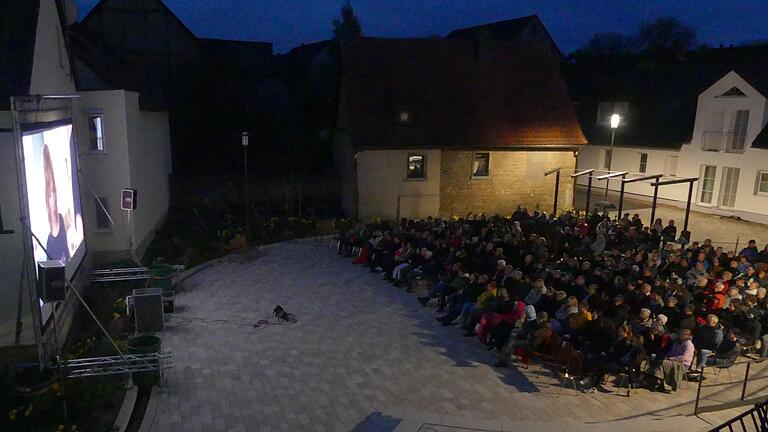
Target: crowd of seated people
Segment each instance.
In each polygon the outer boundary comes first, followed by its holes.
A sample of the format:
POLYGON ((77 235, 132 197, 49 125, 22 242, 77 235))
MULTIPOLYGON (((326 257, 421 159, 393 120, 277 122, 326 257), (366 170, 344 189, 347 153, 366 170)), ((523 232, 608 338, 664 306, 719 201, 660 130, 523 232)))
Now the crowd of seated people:
POLYGON ((652 390, 674 391, 688 374, 704 379, 704 373, 695 374, 709 366, 731 366, 746 346, 765 357, 768 352, 768 245, 759 251, 753 239, 738 254, 713 245, 710 240, 688 242, 686 232, 679 236, 673 220, 664 225, 660 218, 647 227, 637 214, 614 219, 596 212, 582 219, 568 212, 557 217, 519 207, 510 217, 471 216, 455 220, 432 218, 368 225, 360 223, 339 236, 339 254, 354 256, 355 263, 367 266, 397 287, 412 291, 419 284, 421 306, 437 302, 437 320, 445 326, 459 325, 466 337, 476 337, 498 357, 496 367, 507 367, 511 361, 545 353, 553 337, 566 341, 586 357, 583 384, 589 390, 604 390, 601 386, 607 374, 617 372, 644 361, 652 390))

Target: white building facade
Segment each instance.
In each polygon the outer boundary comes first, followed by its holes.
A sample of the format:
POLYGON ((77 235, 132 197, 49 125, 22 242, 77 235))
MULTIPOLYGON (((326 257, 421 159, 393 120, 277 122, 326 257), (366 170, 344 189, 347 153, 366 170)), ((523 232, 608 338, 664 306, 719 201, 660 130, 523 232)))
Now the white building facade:
MULTIPOLYGON (((54 0, 16 0, 0 4, 0 10, 15 30, 0 35, 0 96, 0 213, 3 231, 0 235, 0 346, 28 345, 41 338, 45 351, 52 352, 50 320, 43 322, 34 291, 21 288, 34 285, 34 274, 24 271, 28 239, 21 219, 24 214, 19 179, 23 177, 17 161, 17 146, 21 137, 15 118, 21 123, 71 121, 77 150, 77 177, 84 229, 85 254, 69 279, 78 292, 86 289, 92 267, 102 262, 142 255, 165 216, 169 205, 170 143, 167 113, 146 111, 140 108, 138 93, 121 90, 79 92, 71 66, 64 30, 76 14, 69 1, 64 9, 54 0), (120 210, 120 192, 124 187, 138 190, 138 207, 128 224, 125 212, 120 210), (18 100, 14 119, 11 101, 12 97, 20 97, 31 105, 55 106, 55 110, 20 111, 18 100), (97 203, 96 196, 105 198, 107 212, 97 203)), ((57 310, 58 330, 62 340, 66 337, 77 302, 70 289, 65 300, 57 310)))
MULTIPOLYGON (((662 174, 664 179, 694 177, 700 179, 695 183, 692 201, 692 210, 728 216, 735 216, 755 222, 768 223, 768 132, 768 100, 764 94, 732 70, 700 94, 697 102, 694 125, 690 141, 681 143, 679 148, 628 147, 621 145, 621 126, 617 131, 610 169, 614 172, 628 171, 633 177, 662 174)), ((591 143, 580 151, 577 162, 578 170, 596 168, 595 176, 608 173, 610 154, 609 142, 596 144, 591 143)), ((688 184, 660 187, 659 201, 684 207, 688 197, 688 184)), ((626 184, 625 193, 629 196, 651 200, 654 189, 646 182, 626 184)), ((610 181, 609 190, 618 194, 620 179, 610 181)), ((593 180, 593 188, 605 188, 605 182, 593 180)), ((587 178, 578 178, 579 188, 587 185, 587 178)))

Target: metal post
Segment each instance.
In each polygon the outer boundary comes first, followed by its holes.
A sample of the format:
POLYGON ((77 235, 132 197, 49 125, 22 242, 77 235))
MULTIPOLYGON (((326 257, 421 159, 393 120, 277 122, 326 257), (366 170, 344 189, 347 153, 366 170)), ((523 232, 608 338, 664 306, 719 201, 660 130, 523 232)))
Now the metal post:
POLYGON ((245 208, 245 214, 246 232, 247 238, 250 242, 251 233, 250 216, 250 202, 249 191, 248 168, 248 160, 247 151, 249 143, 249 135, 247 131, 242 133, 241 143, 243 147, 244 175, 245 208))
POLYGON ((620 191, 618 207, 618 213, 617 217, 620 221, 621 220, 623 207, 623 203, 625 190, 625 184, 624 180, 625 176, 622 176, 621 184, 620 187, 620 191))
POLYGON ((589 215, 590 204, 592 185, 593 179, 592 174, 589 174, 588 181, 587 193, 586 200, 585 211, 587 218, 589 215))
POLYGON ((741 395, 741 400, 743 401, 744 400, 747 386, 750 368, 752 362, 748 362, 746 368, 745 375, 743 383, 741 395))
MULTIPOLYGON (((614 145, 615 132, 615 128, 611 128, 611 140, 609 153, 608 166, 608 172, 610 173, 612 169, 612 164, 614 145)), ((609 187, 610 179, 606 179, 605 194, 606 199, 608 196, 608 191, 609 187)))
POLYGON ((657 203, 658 194, 659 186, 657 182, 654 187, 654 192, 652 204, 652 209, 650 221, 650 226, 652 227, 655 222, 655 218, 657 203))
POLYGON ((701 389, 703 380, 703 372, 702 370, 700 378, 698 381, 697 391, 696 396, 693 414, 696 415, 698 414, 698 410, 700 398, 701 389))
POLYGON ((693 189, 694 183, 692 180, 689 184, 689 190, 686 209, 683 231, 688 231, 689 218, 691 206, 693 189))
POLYGON ((66 390, 66 385, 63 373, 64 373, 64 369, 62 366, 62 362, 60 345, 58 337, 58 332, 56 314, 56 307, 58 302, 54 302, 52 305, 52 316, 54 336, 54 340, 56 347, 56 358, 58 373, 59 385, 61 386, 62 396, 62 402, 64 417, 68 419, 68 413, 66 397, 67 397, 66 390))
POLYGON ((555 216, 557 216, 558 200, 559 193, 560 175, 560 171, 557 171, 556 176, 555 184, 554 199, 553 212, 555 216))

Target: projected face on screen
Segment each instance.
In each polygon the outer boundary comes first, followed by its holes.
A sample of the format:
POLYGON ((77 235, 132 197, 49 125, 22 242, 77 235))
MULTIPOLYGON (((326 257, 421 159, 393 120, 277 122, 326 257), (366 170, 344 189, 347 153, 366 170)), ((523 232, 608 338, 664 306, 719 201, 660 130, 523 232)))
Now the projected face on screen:
POLYGON ((59 260, 66 264, 70 274, 82 253, 78 253, 83 241, 83 225, 77 177, 77 162, 71 123, 51 128, 23 133, 23 147, 31 230, 39 241, 32 239, 35 261, 59 260))

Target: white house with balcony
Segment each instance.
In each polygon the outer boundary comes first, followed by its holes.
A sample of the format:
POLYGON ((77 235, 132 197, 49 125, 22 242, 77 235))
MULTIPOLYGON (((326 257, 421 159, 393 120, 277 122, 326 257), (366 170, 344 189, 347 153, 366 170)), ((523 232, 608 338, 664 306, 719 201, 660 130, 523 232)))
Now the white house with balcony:
MULTIPOLYGON (((737 217, 755 222, 768 223, 768 109, 768 87, 755 82, 749 82, 736 72, 731 71, 700 93, 696 102, 693 130, 688 141, 673 145, 652 146, 648 145, 614 145, 612 162, 609 140, 592 141, 580 151, 577 161, 578 169, 596 169, 595 176, 605 174, 608 170, 641 175, 663 174, 664 178, 683 177, 698 177, 694 190, 692 208, 697 211, 737 217)), ((684 207, 688 197, 688 184, 660 187, 659 201, 684 207)), ((621 112, 632 122, 632 101, 619 103, 600 103, 596 115, 598 128, 613 111, 621 112)), ((629 196, 651 200, 654 189, 647 183, 627 183, 625 193, 629 196)), ((610 182, 609 191, 617 194, 621 180, 615 179, 610 182)), ((606 187, 604 181, 593 181, 593 187, 598 189, 606 187)), ((621 122, 616 131, 616 143, 622 139, 621 122)), ((587 184, 587 178, 579 178, 577 183, 581 188, 587 184)), ((654 127, 674 127, 673 123, 654 127)))

